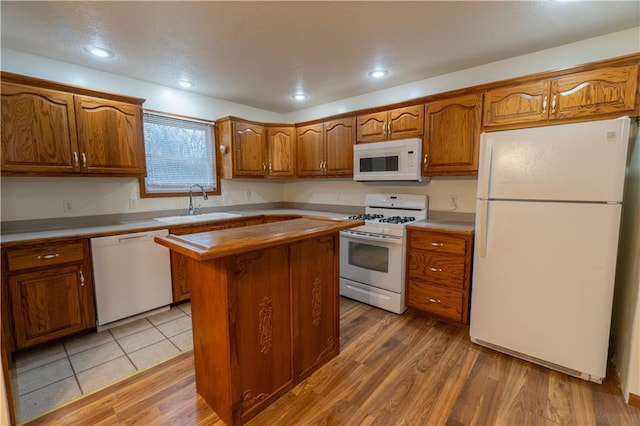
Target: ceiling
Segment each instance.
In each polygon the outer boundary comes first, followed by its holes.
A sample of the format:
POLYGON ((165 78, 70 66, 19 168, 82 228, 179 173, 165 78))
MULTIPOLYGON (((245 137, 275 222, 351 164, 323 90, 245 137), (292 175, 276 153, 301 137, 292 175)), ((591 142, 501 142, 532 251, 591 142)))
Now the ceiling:
POLYGON ((190 91, 279 113, 286 113, 321 104, 614 32, 640 26, 640 2, 636 1, 527 1, 485 2, 481 1, 409 2, 388 1, 294 2, 286 1, 126 2, 6 1, 0 2, 2 47, 174 87, 178 79, 188 79, 196 84, 190 91), (109 59, 93 59, 83 49, 88 43, 111 49, 116 55, 109 59), (366 73, 376 67, 389 69, 388 77, 376 82, 366 73), (299 89, 309 94, 305 101, 295 101, 290 96, 299 89))

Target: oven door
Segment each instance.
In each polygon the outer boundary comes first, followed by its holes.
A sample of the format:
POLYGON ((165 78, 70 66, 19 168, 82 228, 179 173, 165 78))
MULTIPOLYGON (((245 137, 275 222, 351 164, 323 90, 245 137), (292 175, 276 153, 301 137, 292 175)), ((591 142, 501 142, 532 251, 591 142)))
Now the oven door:
POLYGON ((401 294, 404 285, 403 280, 404 275, 403 254, 403 237, 381 236, 362 233, 355 231, 341 231, 340 236, 340 274, 342 278, 384 289, 401 294))

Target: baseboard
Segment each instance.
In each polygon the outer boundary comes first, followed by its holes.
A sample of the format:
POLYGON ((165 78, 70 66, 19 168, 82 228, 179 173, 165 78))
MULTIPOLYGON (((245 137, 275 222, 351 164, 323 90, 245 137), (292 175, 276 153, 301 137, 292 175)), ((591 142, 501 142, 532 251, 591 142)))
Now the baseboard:
POLYGON ((629 395, 628 404, 636 408, 640 408, 640 396, 636 395, 637 394, 630 393, 629 395))

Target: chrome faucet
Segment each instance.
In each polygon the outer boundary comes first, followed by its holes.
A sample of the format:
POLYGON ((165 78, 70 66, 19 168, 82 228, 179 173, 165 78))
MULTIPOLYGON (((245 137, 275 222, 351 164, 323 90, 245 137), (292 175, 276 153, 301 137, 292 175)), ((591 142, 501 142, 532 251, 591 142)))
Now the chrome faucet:
POLYGON ((207 201, 208 197, 204 189, 201 185, 197 184, 193 184, 195 185, 192 185, 189 191, 189 202, 188 215, 194 215, 198 214, 198 207, 194 208, 193 203, 193 191, 194 187, 198 187, 202 191, 203 199, 207 201))

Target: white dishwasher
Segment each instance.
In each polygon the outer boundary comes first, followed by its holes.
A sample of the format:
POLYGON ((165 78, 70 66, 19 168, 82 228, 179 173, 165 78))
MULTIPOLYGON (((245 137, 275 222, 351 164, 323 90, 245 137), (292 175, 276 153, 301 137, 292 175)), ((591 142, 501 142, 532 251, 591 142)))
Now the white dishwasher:
POLYGON ((101 326, 125 318, 168 305, 172 302, 170 255, 169 249, 154 242, 154 236, 168 236, 167 229, 153 231, 96 238, 91 239, 92 260, 97 312, 97 324, 101 326))

